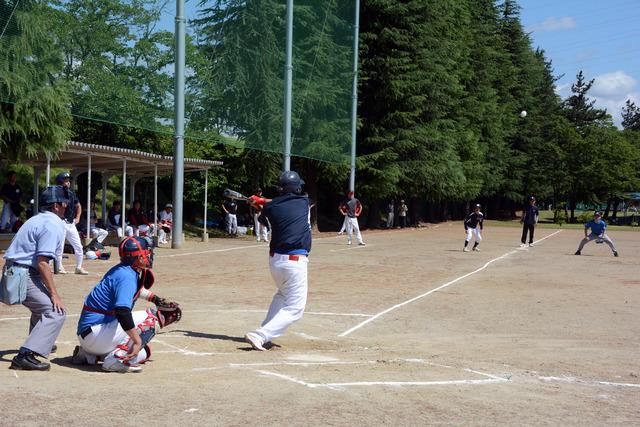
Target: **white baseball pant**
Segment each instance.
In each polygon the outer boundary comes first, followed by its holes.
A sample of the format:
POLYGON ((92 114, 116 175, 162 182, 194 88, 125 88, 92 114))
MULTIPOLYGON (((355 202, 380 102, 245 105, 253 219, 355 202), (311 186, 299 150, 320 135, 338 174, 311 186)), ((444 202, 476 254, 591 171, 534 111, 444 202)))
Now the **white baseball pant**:
POLYGON ((94 228, 91 228, 91 237, 97 240, 97 242, 101 243, 105 240, 108 235, 108 231, 101 228, 96 227, 92 227, 94 228))
POLYGON ((134 229, 134 234, 137 236, 143 235, 144 236, 151 236, 153 233, 154 228, 153 225, 150 225, 142 224, 135 228, 134 229))
POLYGON ((308 284, 307 279, 308 256, 299 255, 297 260, 291 260, 289 255, 274 254, 269 261, 271 274, 275 282, 277 290, 273 298, 266 317, 259 328, 254 332, 262 338, 265 344, 284 334, 287 328, 302 317, 306 305, 308 284))
POLYGON ((262 239, 266 242, 268 242, 268 231, 267 227, 258 221, 259 213, 254 213, 254 233, 258 242, 262 239))
MULTIPOLYGON (((70 244, 73 248, 76 260, 76 268, 81 268, 83 260, 83 248, 79 234, 75 224, 65 222, 66 234, 65 238, 70 244)), ((63 267, 62 266, 62 255, 64 246, 58 250, 56 261, 59 268, 63 267)))
POLYGON ((469 227, 466 231, 466 239, 465 239, 468 243, 472 238, 475 233, 476 238, 476 242, 479 244, 482 241, 481 230, 480 228, 473 228, 469 227))
MULTIPOLYGON (((87 357, 87 361, 91 364, 94 364, 97 356, 104 357, 103 368, 107 370, 114 365, 121 362, 123 347, 129 348, 130 338, 116 319, 111 322, 92 326, 92 333, 83 338, 78 334, 79 343, 87 357)), ((146 311, 134 311, 132 314, 134 322, 137 326, 139 331, 147 329, 150 327, 156 328, 156 324, 155 317, 146 311)), ((143 348, 135 359, 128 363, 132 365, 140 364, 147 360, 149 356, 145 348, 143 348)))
POLYGON ((609 247, 613 252, 616 252, 616 249, 611 239, 605 234, 601 236, 591 233, 590 235, 582 239, 579 246, 578 251, 582 251, 582 250, 587 243, 593 240, 600 239, 602 239, 609 247))
POLYGON ((352 241, 352 235, 355 233, 358 243, 363 243, 362 236, 359 227, 358 220, 356 217, 352 218, 350 217, 346 217, 347 225, 347 240, 350 245, 352 241))

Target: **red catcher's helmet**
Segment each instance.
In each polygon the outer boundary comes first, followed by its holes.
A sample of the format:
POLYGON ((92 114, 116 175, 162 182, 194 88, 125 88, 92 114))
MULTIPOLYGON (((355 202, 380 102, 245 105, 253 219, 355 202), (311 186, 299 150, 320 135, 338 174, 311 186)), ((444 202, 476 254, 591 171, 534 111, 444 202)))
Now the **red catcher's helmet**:
POLYGON ((153 262, 153 249, 151 240, 147 237, 128 237, 119 244, 119 255, 122 263, 132 266, 135 269, 148 269, 152 268, 153 262))

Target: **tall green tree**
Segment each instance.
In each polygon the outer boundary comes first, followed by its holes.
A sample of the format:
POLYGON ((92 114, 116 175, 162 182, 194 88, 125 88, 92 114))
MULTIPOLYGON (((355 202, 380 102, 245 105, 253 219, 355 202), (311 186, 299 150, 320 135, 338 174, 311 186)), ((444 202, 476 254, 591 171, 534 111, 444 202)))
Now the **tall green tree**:
POLYGON ((11 159, 18 159, 31 156, 43 151, 53 155, 67 142, 70 132, 71 117, 68 105, 69 101, 67 86, 62 82, 56 80, 55 76, 62 67, 62 55, 55 45, 49 15, 51 11, 45 3, 31 0, 0 0, 0 152, 11 159))
POLYGON ((594 79, 587 81, 586 80, 582 70, 580 70, 576 76, 576 81, 572 85, 571 90, 572 94, 563 103, 563 107, 566 117, 571 121, 578 131, 584 134, 589 126, 610 124, 610 117, 605 110, 599 109, 594 106, 595 101, 589 98, 588 93, 595 81, 594 79))
POLYGON ((637 105, 628 98, 622 110, 622 125, 624 129, 635 131, 640 131, 640 107, 636 106, 637 105))

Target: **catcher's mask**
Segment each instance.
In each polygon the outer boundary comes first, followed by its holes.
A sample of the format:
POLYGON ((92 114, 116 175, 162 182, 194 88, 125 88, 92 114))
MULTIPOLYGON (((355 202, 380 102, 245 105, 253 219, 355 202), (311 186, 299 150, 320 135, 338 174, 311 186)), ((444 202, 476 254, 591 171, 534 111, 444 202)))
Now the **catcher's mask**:
POLYGON ((147 269, 151 269, 153 265, 153 252, 152 243, 148 237, 128 237, 119 244, 119 254, 122 263, 129 265, 136 270, 147 269))

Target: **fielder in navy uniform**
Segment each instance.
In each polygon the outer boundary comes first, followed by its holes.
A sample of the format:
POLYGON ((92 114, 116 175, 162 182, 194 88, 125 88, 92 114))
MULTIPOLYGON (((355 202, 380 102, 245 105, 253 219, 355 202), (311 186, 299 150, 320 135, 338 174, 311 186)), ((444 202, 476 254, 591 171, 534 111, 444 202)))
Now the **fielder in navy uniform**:
POLYGON ((585 237, 581 241, 575 255, 581 255, 581 252, 586 244, 592 240, 596 240, 596 243, 606 243, 610 248, 614 256, 618 258, 618 253, 612 240, 605 234, 606 228, 606 222, 602 220, 602 216, 600 212, 595 212, 593 219, 585 224, 584 229, 584 233, 585 237), (590 228, 591 233, 587 233, 590 228))
POLYGON ((120 263, 111 268, 87 296, 78 322, 77 333, 80 345, 75 348, 72 360, 73 364, 96 364, 99 359, 103 360, 102 370, 114 372, 136 372, 142 369, 140 365, 146 362, 151 354, 148 344, 155 335, 157 329, 181 319, 181 310, 176 303, 168 302, 149 291, 154 282, 154 277, 151 269, 153 262, 152 241, 147 237, 128 237, 121 242, 119 247, 120 263), (158 310, 149 309, 131 312, 138 297, 157 304, 158 310))
POLYGON ((49 362, 39 361, 38 357, 48 357, 62 328, 66 318, 65 307, 57 291, 49 263, 56 256, 56 252, 63 246, 66 232, 63 217, 69 199, 65 189, 60 186, 53 186, 43 190, 39 197, 40 213, 28 220, 18 231, 4 256, 6 261, 5 270, 14 269, 13 274, 25 274, 27 281, 27 295, 22 304, 31 310, 29 336, 19 350, 19 354, 13 358, 10 368, 21 370, 50 370, 49 362))
POLYGON ((520 222, 523 224, 523 230, 521 240, 521 247, 525 247, 527 240, 527 232, 529 235, 529 241, 528 245, 533 247, 534 239, 534 230, 536 225, 538 221, 539 213, 538 207, 536 205, 536 199, 533 195, 528 198, 528 205, 523 211, 523 215, 520 222))
POLYGON ((482 240, 481 232, 483 229, 483 223, 484 217, 480 210, 482 206, 479 204, 475 204, 474 211, 469 214, 464 221, 464 225, 466 236, 463 251, 468 252, 469 250, 468 245, 474 234, 475 234, 475 242, 473 248, 474 251, 479 251, 479 245, 482 240))
POLYGON ((306 304, 308 287, 307 280, 308 257, 312 243, 310 219, 310 205, 309 198, 302 194, 303 181, 295 171, 286 171, 279 177, 278 186, 279 196, 266 204, 262 212, 261 219, 267 218, 271 226, 272 236, 270 243, 269 263, 271 274, 277 288, 266 317, 259 328, 245 335, 245 339, 256 350, 264 351, 267 343, 284 334, 287 328, 302 317, 306 304))

